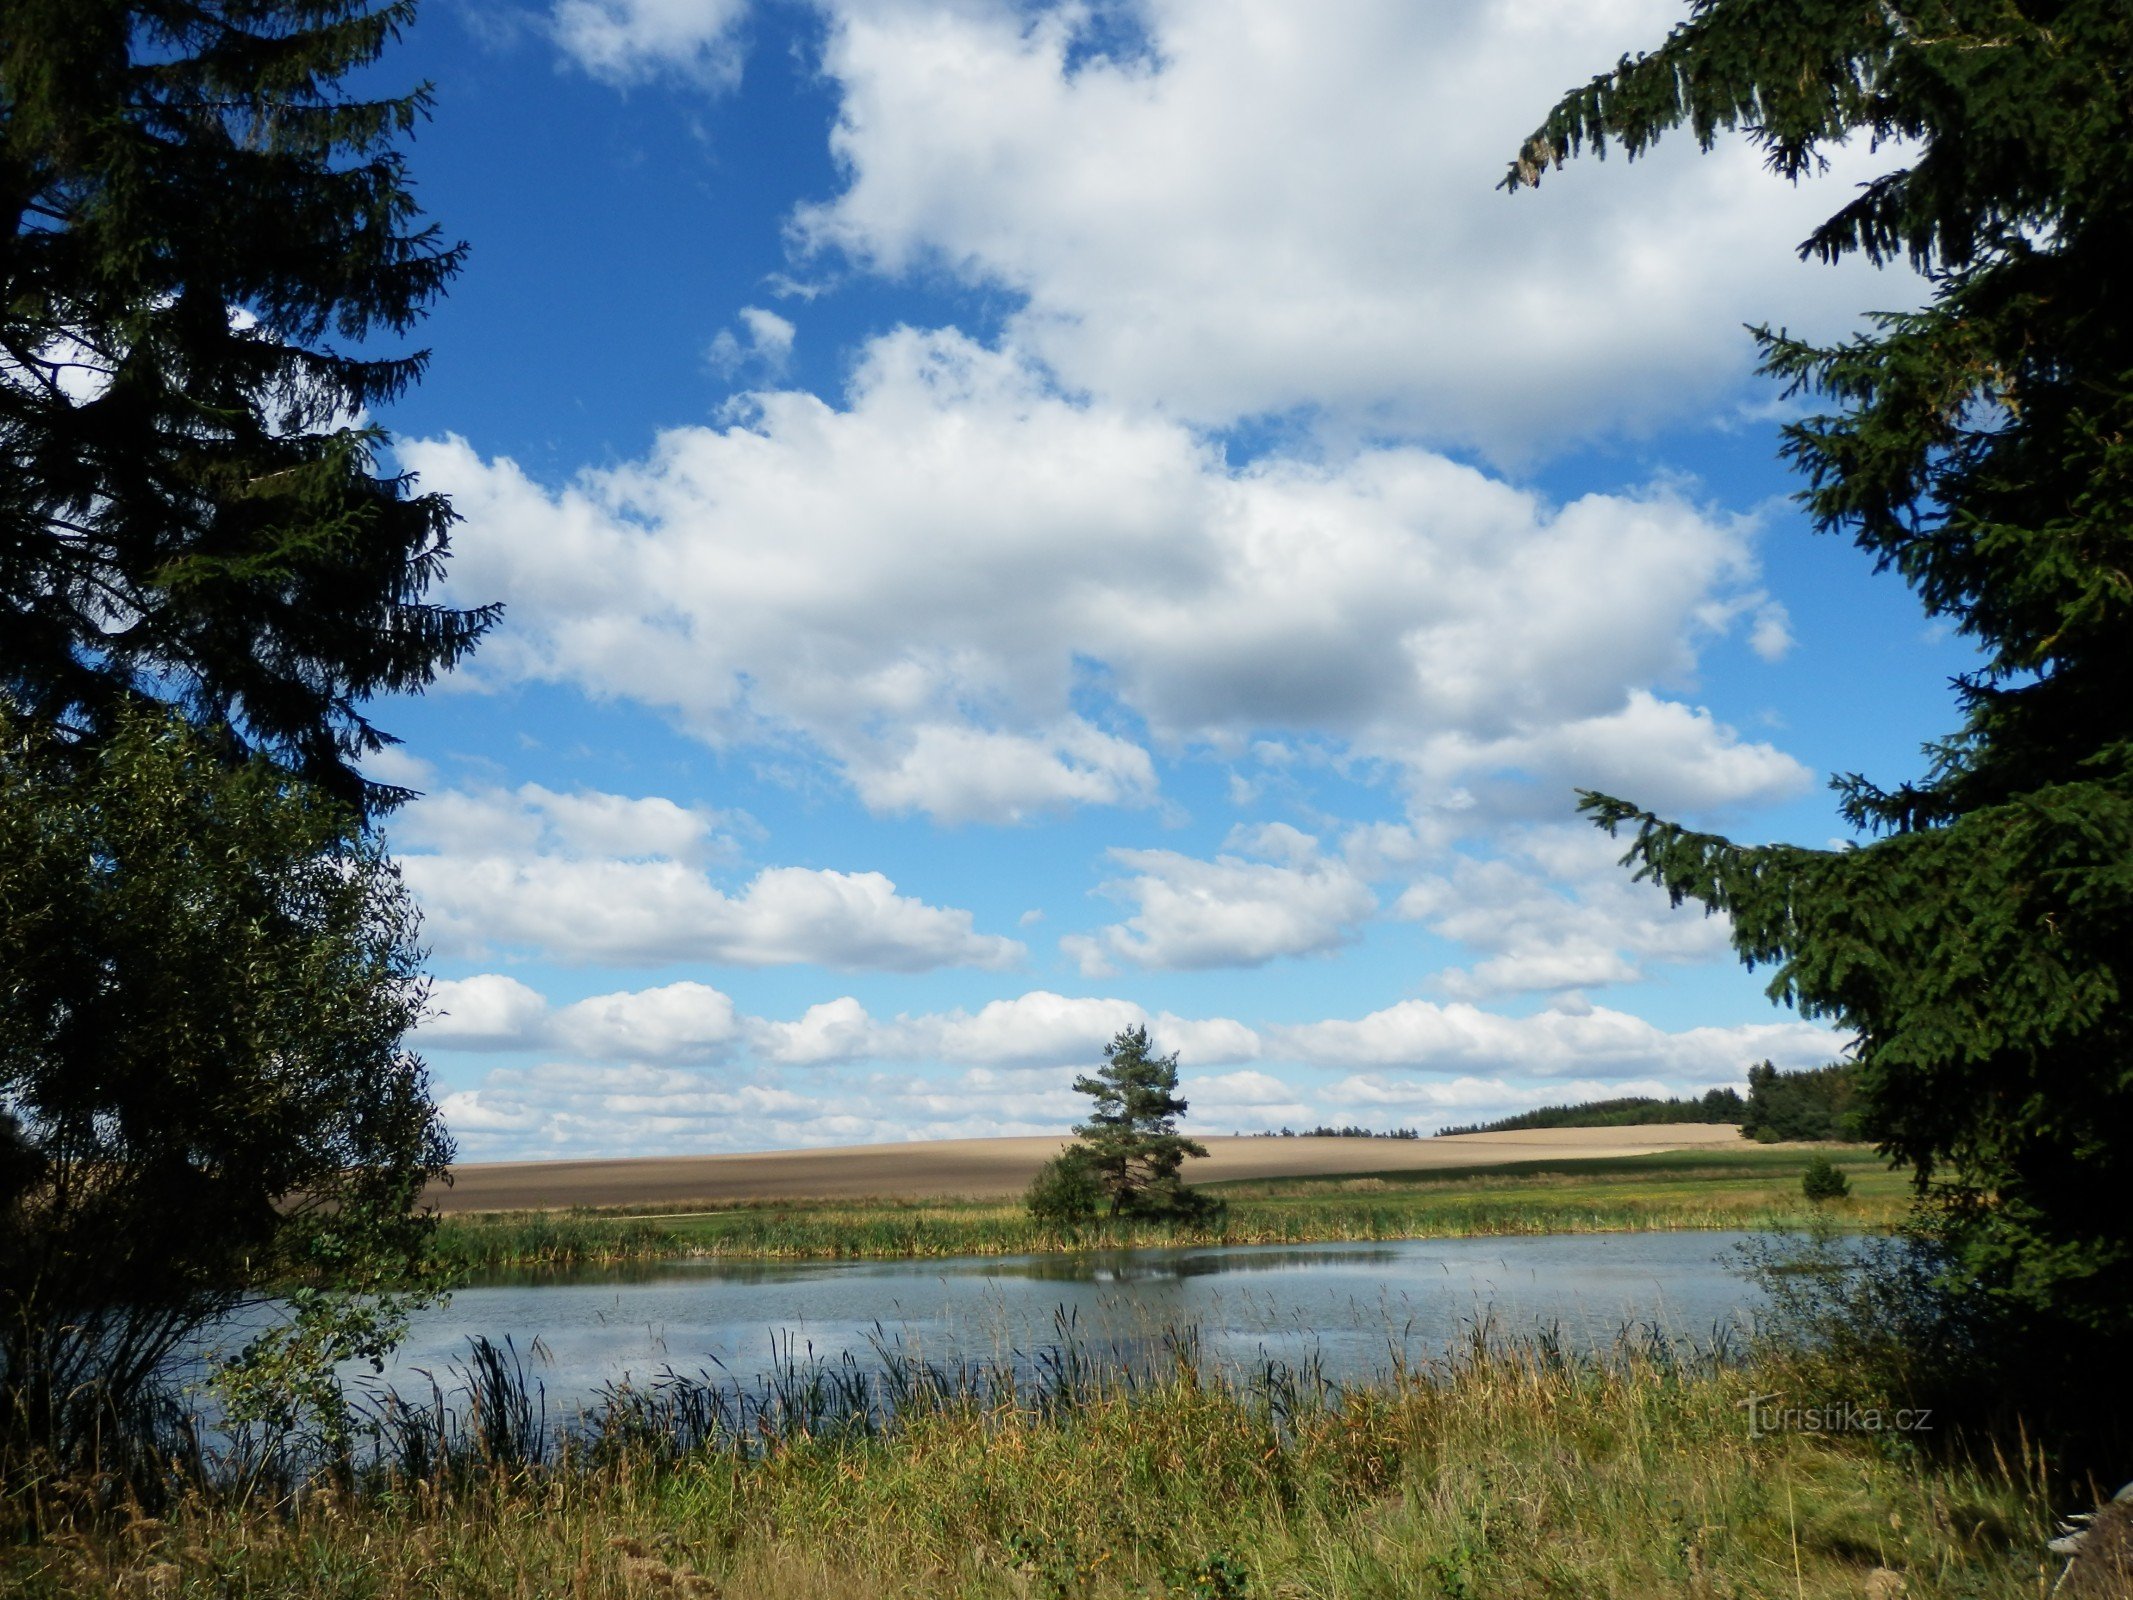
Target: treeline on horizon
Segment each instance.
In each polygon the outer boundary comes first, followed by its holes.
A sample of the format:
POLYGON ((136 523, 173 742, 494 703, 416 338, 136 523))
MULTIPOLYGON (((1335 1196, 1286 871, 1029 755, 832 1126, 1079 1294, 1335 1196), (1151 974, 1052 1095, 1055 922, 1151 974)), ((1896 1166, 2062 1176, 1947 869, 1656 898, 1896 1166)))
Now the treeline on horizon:
POLYGON ((1386 1130, 1374 1129, 1358 1125, 1320 1125, 1300 1130, 1284 1126, 1278 1129, 1261 1130, 1246 1136, 1256 1138, 1328 1137, 1415 1140, 1421 1137, 1419 1130, 1411 1127, 1403 1127, 1386 1130))
POLYGON ((1733 1088, 1714 1088, 1698 1098, 1625 1097, 1542 1107, 1491 1122, 1439 1128, 1437 1137, 1552 1128, 1637 1126, 1688 1123, 1731 1123, 1740 1126, 1743 1137, 1764 1143, 1787 1141, 1857 1141, 1864 1138, 1856 1092, 1856 1068, 1848 1062, 1784 1073, 1767 1060, 1749 1069, 1749 1093, 1744 1097, 1733 1088))

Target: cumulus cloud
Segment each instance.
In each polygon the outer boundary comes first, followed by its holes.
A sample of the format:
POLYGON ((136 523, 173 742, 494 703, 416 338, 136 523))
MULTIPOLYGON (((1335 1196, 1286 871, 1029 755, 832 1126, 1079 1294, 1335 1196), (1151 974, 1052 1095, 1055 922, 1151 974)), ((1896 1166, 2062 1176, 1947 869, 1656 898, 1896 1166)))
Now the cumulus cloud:
POLYGON ((737 894, 725 891, 698 863, 724 849, 715 814, 662 800, 584 792, 564 796, 529 783, 515 791, 451 791, 427 797, 394 822, 401 872, 424 912, 426 936, 441 954, 476 957, 502 947, 568 963, 661 964, 686 961, 762 966, 809 963, 841 968, 915 972, 945 966, 1010 967, 1027 954, 1018 940, 976 932, 971 913, 906 896, 881 872, 773 867, 758 871, 737 894))
POLYGON ((1157 1050, 1179 1053, 1196 1064, 1249 1060, 1259 1053, 1259 1037, 1246 1025, 1226 1018, 1194 1019, 1151 1013, 1136 1003, 1116 998, 1070 997, 1039 990, 987 1003, 974 1012, 959 1010, 876 1019, 850 996, 813 1006, 796 1022, 760 1020, 750 1025, 754 1047, 766 1060, 797 1065, 863 1060, 936 1062, 1000 1070, 1088 1067, 1100 1060, 1103 1048, 1123 1029, 1147 1025, 1157 1050))
POLYGON ((1821 1064, 1843 1043, 1827 1029, 1795 1021, 1671 1031, 1567 997, 1534 1016, 1510 1016, 1466 1003, 1405 1002, 1360 1018, 1260 1027, 1229 1017, 1181 1017, 1117 997, 1072 997, 1041 989, 979 1007, 875 1017, 853 996, 815 1003, 794 1020, 745 1015, 721 992, 693 981, 605 995, 555 1009, 515 980, 489 973, 440 986, 460 1027, 426 1025, 419 1042, 438 1050, 511 1048, 558 1058, 497 1070, 443 1098, 448 1121, 470 1154, 625 1154, 1059 1131, 1087 1111, 1071 1076, 1094 1066, 1120 1029, 1147 1025, 1157 1050, 1180 1054, 1189 1125, 1207 1132, 1360 1120, 1370 1124, 1480 1119, 1541 1104, 1635 1093, 1672 1096, 1743 1081, 1747 1065, 1768 1058, 1789 1069, 1821 1064))
POLYGON ((1355 1020, 1334 1020, 1266 1029, 1269 1050, 1328 1066, 1396 1067, 1451 1074, 1502 1073, 1547 1077, 1581 1073, 1608 1080, 1637 1074, 1714 1083, 1739 1079, 1748 1065, 1766 1058, 1789 1070, 1826 1063, 1841 1042, 1829 1029, 1797 1020, 1669 1032, 1629 1013, 1588 1005, 1564 1005, 1519 1018, 1484 1010, 1470 1003, 1407 1000, 1355 1020))
POLYGON ((943 822, 987 821, 1020 822, 1039 814, 1082 804, 1146 804, 1154 799, 1157 785, 1153 762, 1143 747, 1070 716, 1037 733, 1023 734, 936 723, 913 726, 893 750, 865 752, 846 767, 862 803, 879 812, 921 811, 943 822))
POLYGON ((858 1133, 855 1120, 811 1098, 769 1083, 728 1081, 695 1069, 642 1065, 600 1066, 552 1063, 529 1068, 505 1068, 490 1072, 478 1088, 455 1091, 440 1098, 440 1110, 467 1158, 623 1155, 848 1142, 858 1133))
POLYGON ((614 964, 723 963, 750 967, 808 963, 840 968, 916 972, 944 966, 1009 967, 1019 963, 1026 951, 1017 940, 974 932, 972 914, 903 896, 883 873, 788 868, 765 868, 737 896, 725 893, 703 874, 678 862, 413 855, 401 857, 402 873, 424 911, 426 934, 441 952, 473 956, 500 947, 530 949, 561 962, 614 964))
POLYGON ((1577 989, 1638 981, 1647 962, 1694 962, 1722 958, 1728 952, 1727 923, 1693 906, 1674 907, 1658 886, 1636 880, 1619 866, 1620 844, 1588 828, 1543 827, 1516 831, 1503 842, 1504 855, 1493 860, 1456 856, 1449 870, 1415 879, 1393 906, 1394 915, 1423 922, 1435 933, 1486 953, 1476 966, 1440 974, 1436 983, 1454 995, 1577 989))
POLYGON ((795 240, 890 275, 939 270, 1027 297, 1008 333, 1078 388, 1213 424, 1300 407, 1479 446, 1503 458, 1545 453, 1570 438, 1699 414, 1741 383, 1754 358, 1741 324, 1764 320, 1823 331, 1915 291, 1857 264, 1834 268, 1797 262, 1793 246, 1888 157, 1841 151, 1827 180, 1789 187, 1741 140, 1702 156, 1680 135, 1637 164, 1582 162, 1513 199, 1496 190, 1510 157, 1558 96, 1679 21, 1678 0, 1450 7, 1393 0, 1302 10, 1284 0, 1151 0, 1129 7, 835 0, 823 66, 842 96, 832 146, 847 175, 842 192, 795 215, 795 240), (1117 42, 1121 17, 1143 30, 1138 44, 1117 42))
POLYGON ((632 797, 586 790, 565 794, 528 782, 510 790, 497 787, 445 790, 426 794, 392 816, 391 834, 398 847, 449 853, 542 853, 570 858, 605 857, 620 859, 668 858, 694 863, 733 855, 736 833, 755 834, 753 818, 707 807, 682 805, 663 797, 632 797))
POLYGON ((554 1019, 549 1036, 562 1047, 591 1058, 654 1061, 718 1058, 741 1031, 732 1000, 722 992, 701 983, 686 981, 641 991, 613 993, 581 1000, 563 1009, 554 1019))
POLYGON ((1321 855, 1316 839, 1282 823, 1233 836, 1231 842, 1266 860, 1225 853, 1209 862, 1165 850, 1111 850, 1110 858, 1136 875, 1105 882, 1103 892, 1136 906, 1133 916, 1092 936, 1068 936, 1061 945, 1091 975, 1107 974, 1116 960, 1158 970, 1261 965, 1277 957, 1321 953, 1347 943, 1376 908, 1375 895, 1341 860, 1321 855))
MULTIPOLYGON (((738 1151, 922 1139, 1060 1134, 1088 1108, 1063 1077, 1047 1084, 977 1066, 941 1078, 858 1069, 844 1074, 829 1093, 818 1080, 797 1086, 767 1074, 670 1066, 546 1063, 491 1071, 478 1085, 444 1095, 440 1105, 466 1159, 610 1156, 738 1151)), ((1204 1134, 1352 1122, 1378 1127, 1478 1121, 1543 1104, 1614 1094, 1691 1095, 1715 1083, 1740 1081, 1737 1072, 1682 1079, 1649 1076, 1537 1080, 1517 1075, 1425 1077, 1381 1072, 1352 1074, 1327 1084, 1305 1084, 1281 1073, 1250 1069, 1183 1075, 1180 1090, 1191 1105, 1184 1126, 1204 1134)))
POLYGON ((740 29, 749 12, 749 0, 557 0, 549 16, 553 38, 567 60, 597 79, 618 86, 661 76, 679 77, 713 90, 731 89, 740 81, 744 59, 740 29))
POLYGON ((548 1018, 548 1003, 539 992, 513 978, 498 974, 482 974, 462 979, 438 981, 431 986, 428 1012, 415 1034, 421 1044, 468 1050, 515 1049, 532 1045, 542 1038, 548 1018))
POLYGON ((506 602, 508 619, 472 670, 481 676, 559 681, 662 708, 714 746, 800 739, 832 763, 874 810, 1008 822, 1067 805, 1148 803, 1157 785, 1148 746, 1236 751, 1301 737, 1399 763, 1432 804, 1514 773, 1556 808, 1576 781, 1695 806, 1739 805, 1794 791, 1805 779, 1796 762, 1658 691, 1691 675, 1702 642, 1740 610, 1713 598, 1752 591, 1751 528, 1662 488, 1557 504, 1423 449, 1385 446, 1314 462, 1272 457, 1239 467, 1175 420, 1062 395, 1021 359, 955 334, 901 330, 867 346, 843 407, 794 391, 761 393, 747 421, 667 431, 646 459, 549 489, 456 439, 410 443, 401 454, 466 517, 456 536, 453 592, 506 602))
POLYGON ((1254 1131, 1287 1124, 1313 1124, 1309 1103, 1296 1086, 1279 1077, 1257 1070, 1241 1070, 1220 1074, 1198 1074, 1181 1078, 1180 1092, 1188 1102, 1187 1125, 1204 1130, 1248 1126, 1254 1131))

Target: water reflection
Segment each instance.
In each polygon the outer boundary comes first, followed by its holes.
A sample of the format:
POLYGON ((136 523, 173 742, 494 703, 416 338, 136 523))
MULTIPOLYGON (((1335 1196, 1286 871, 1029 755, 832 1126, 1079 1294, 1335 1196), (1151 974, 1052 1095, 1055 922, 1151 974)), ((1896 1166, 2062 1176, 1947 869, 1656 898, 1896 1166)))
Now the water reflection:
POLYGON ((1207 1247, 1147 1250, 1109 1250, 952 1263, 949 1272, 973 1276, 1018 1278, 1041 1282, 1115 1283, 1152 1283, 1222 1275, 1228 1276, 1321 1269, 1336 1265, 1391 1267, 1399 1259, 1396 1251, 1383 1245, 1339 1247, 1255 1247, 1248 1250, 1207 1247))
POLYGON ((829 1362, 866 1355, 883 1337, 926 1362, 1019 1364, 1052 1345, 1064 1318, 1092 1348, 1145 1349, 1151 1339, 1185 1335, 1211 1364, 1245 1372, 1268 1360, 1313 1363, 1337 1381, 1434 1359, 1483 1319, 1511 1338, 1547 1331, 1573 1348, 1604 1348, 1627 1324, 1652 1324, 1693 1341, 1739 1321, 1754 1304, 1751 1288, 1729 1269, 1735 1235, 1684 1233, 1092 1252, 1031 1257, 879 1262, 665 1261, 489 1280, 418 1316, 385 1378, 414 1388, 464 1354, 469 1336, 515 1337, 518 1350, 539 1349, 528 1369, 562 1409, 586 1403, 607 1383, 652 1381, 662 1370, 723 1372, 744 1383, 777 1368, 781 1349, 829 1362))

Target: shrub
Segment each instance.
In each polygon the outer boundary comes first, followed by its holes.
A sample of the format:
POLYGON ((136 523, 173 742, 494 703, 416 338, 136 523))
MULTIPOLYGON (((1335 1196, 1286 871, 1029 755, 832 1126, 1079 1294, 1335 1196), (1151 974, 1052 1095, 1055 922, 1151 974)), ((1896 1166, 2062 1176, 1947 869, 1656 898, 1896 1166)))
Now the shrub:
POLYGON ((1851 1192, 1848 1178, 1827 1156, 1818 1154, 1808 1164, 1803 1175, 1802 1190, 1806 1198, 1817 1203, 1829 1200, 1847 1198, 1851 1192))
POLYGON ((1028 1212, 1037 1222, 1059 1226, 1073 1226, 1093 1220, 1105 1197, 1084 1151, 1071 1146, 1041 1167, 1025 1193, 1028 1212))

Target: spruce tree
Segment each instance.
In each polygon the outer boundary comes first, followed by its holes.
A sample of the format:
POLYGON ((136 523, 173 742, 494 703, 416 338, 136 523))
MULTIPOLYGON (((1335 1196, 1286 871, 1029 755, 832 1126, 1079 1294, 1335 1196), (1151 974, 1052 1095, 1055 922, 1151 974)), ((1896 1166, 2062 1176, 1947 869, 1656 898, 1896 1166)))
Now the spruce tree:
POLYGON ((387 436, 367 418, 421 375, 425 354, 396 348, 458 268, 463 252, 418 218, 400 147, 427 109, 427 91, 371 100, 342 92, 411 19, 408 0, 6 0, 0 22, 0 407, 0 1477, 37 1460, 95 1467, 72 1446, 109 1447, 190 1329, 268 1292, 288 1305, 241 1367, 257 1406, 330 1398, 333 1361, 388 1345, 409 1295, 423 1292, 429 1223, 414 1207, 451 1152, 419 1060, 399 1047, 424 995, 410 906, 369 824, 400 792, 362 780, 356 762, 388 741, 363 712, 369 696, 420 689, 471 647, 495 616, 425 602, 446 557, 450 506, 380 467, 387 436))
POLYGON ((1979 649, 1980 666, 1958 681, 1961 723, 1915 778, 1886 788, 1855 774, 1835 780, 1844 814, 1869 842, 1851 850, 1743 845, 1664 820, 1625 799, 1588 793, 1581 803, 1601 827, 1628 830, 1637 872, 1731 920, 1735 949, 1749 965, 1772 968, 1771 994, 1855 1034, 1867 1133, 1913 1172, 1956 1263, 1949 1284, 2027 1355, 2026 1373, 2125 1391, 2133 1303, 2133 692, 2133 317, 2123 279, 2132 244, 2133 10, 2117 0, 1700 0, 1660 47, 1621 62, 1560 102, 1516 158, 1505 186, 1516 191, 1578 151, 1639 153, 1680 127, 1708 149, 1723 130, 1740 130, 1790 179, 1814 174, 1835 141, 1896 141, 1901 165, 1853 193, 1800 247, 1804 257, 1912 261, 1931 286, 1925 309, 1873 317, 1868 331, 1829 348, 1760 328, 1765 370, 1826 409, 1784 429, 1782 451, 1808 480, 1801 497, 1818 529, 1845 534, 1979 649))
POLYGON ((423 602, 446 557, 450 506, 379 467, 386 435, 365 417, 419 377, 426 353, 384 348, 412 327, 461 263, 462 251, 419 220, 399 146, 428 108, 427 89, 378 100, 343 94, 339 81, 371 63, 412 17, 409 0, 11 0, 0 12, 0 202, 11 225, 0 251, 0 694, 35 723, 91 743, 110 734, 128 703, 146 697, 172 704, 238 754, 254 748, 367 810, 398 795, 358 779, 353 762, 385 741, 361 710, 366 696, 420 688, 464 654, 494 617, 423 602))

